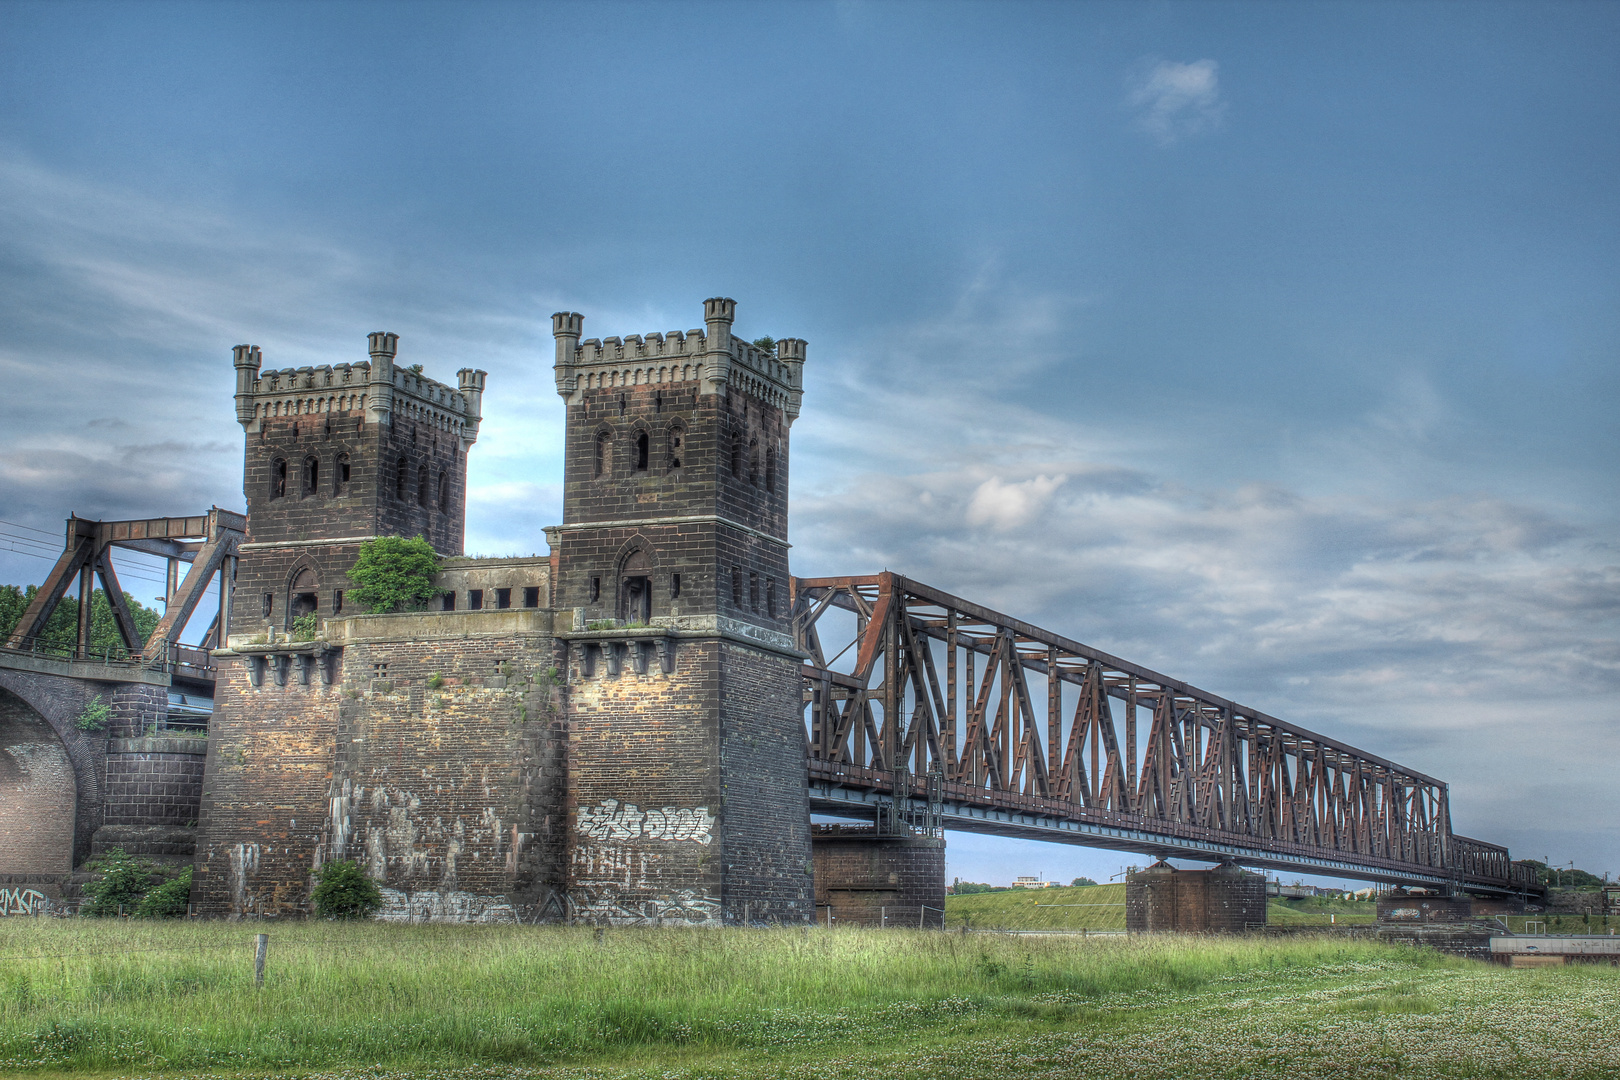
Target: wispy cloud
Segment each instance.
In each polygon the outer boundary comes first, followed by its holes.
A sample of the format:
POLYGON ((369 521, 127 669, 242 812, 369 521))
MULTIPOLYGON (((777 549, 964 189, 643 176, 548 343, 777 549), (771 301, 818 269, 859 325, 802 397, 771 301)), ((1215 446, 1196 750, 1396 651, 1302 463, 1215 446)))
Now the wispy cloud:
POLYGON ((1224 123, 1227 106, 1220 93, 1217 62, 1211 58, 1187 63, 1164 61, 1145 61, 1130 78, 1126 102, 1135 112, 1138 127, 1163 145, 1169 145, 1185 137, 1220 129, 1224 123))

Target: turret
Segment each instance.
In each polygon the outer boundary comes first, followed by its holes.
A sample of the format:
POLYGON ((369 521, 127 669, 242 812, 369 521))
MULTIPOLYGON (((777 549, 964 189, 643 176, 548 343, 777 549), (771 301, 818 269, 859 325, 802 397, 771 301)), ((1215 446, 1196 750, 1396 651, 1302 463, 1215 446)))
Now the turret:
POLYGON ((481 417, 481 400, 487 377, 487 372, 477 369, 462 368, 457 373, 460 393, 465 403, 466 413, 463 433, 464 449, 476 441, 481 417))
POLYGON ((554 374, 557 391, 561 396, 568 397, 578 387, 574 368, 579 340, 582 332, 583 316, 576 312, 559 312, 552 315, 554 337, 556 341, 555 349, 554 374))
POLYGON ((254 400, 255 385, 262 362, 260 347, 251 345, 239 345, 233 348, 233 365, 236 371, 236 391, 234 396, 238 421, 245 427, 252 423, 255 411, 254 400))
POLYGON ((708 392, 716 394, 724 394, 728 383, 731 361, 731 329, 735 316, 736 303, 732 298, 719 297, 707 299, 704 304, 707 350, 704 363, 706 367, 705 380, 710 384, 708 392))
POLYGON ((374 332, 367 336, 371 362, 367 406, 368 419, 379 424, 388 422, 392 411, 394 382, 394 359, 397 354, 398 335, 390 332, 374 332))
POLYGON ((803 367, 806 356, 807 343, 804 339, 785 338, 778 340, 776 347, 776 355, 787 371, 789 384, 791 388, 784 411, 788 423, 791 424, 799 414, 803 390, 803 367))

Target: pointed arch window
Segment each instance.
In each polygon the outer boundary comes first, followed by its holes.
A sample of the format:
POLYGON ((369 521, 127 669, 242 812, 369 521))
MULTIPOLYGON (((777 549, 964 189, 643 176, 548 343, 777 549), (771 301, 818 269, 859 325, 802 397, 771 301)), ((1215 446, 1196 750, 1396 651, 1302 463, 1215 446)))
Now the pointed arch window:
POLYGON ((304 459, 302 474, 302 496, 309 497, 319 493, 320 469, 319 457, 311 455, 304 459))
POLYGON ((351 467, 350 456, 346 451, 337 455, 335 464, 334 489, 334 495, 342 496, 347 494, 351 475, 351 467))
POLYGON ((637 433, 635 442, 636 448, 636 472, 646 472, 649 467, 649 450, 650 440, 647 431, 641 431, 637 433))
POLYGON ((424 464, 419 466, 417 473, 417 504, 422 507, 427 507, 429 503, 430 491, 430 475, 428 466, 424 464))
POLYGON ((597 431, 594 444, 594 467, 593 476, 600 478, 611 476, 612 439, 611 433, 605 429, 597 431))
POLYGON ((271 464, 270 488, 269 497, 273 500, 283 498, 286 494, 287 470, 287 463, 284 458, 276 457, 271 464))
POLYGON ((450 494, 449 476, 447 472, 441 471, 439 479, 438 496, 439 511, 445 513, 449 512, 450 494))

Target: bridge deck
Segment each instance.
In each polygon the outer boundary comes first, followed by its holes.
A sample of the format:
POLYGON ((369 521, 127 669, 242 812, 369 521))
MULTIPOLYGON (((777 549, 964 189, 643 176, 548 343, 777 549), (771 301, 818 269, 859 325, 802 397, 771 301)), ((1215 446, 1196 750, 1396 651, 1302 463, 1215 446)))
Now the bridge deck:
POLYGON ((1487 893, 1535 892, 1539 889, 1526 869, 1511 862, 1507 849, 1451 833, 1447 785, 1433 777, 922 584, 888 573, 869 577, 794 580, 795 641, 812 660, 803 668, 809 784, 815 813, 889 816, 900 821, 1187 858, 1220 859, 1378 881, 1445 886, 1487 893), (854 624, 848 644, 829 661, 822 644, 828 611, 842 611, 854 624), (846 655, 846 671, 831 665, 846 655))

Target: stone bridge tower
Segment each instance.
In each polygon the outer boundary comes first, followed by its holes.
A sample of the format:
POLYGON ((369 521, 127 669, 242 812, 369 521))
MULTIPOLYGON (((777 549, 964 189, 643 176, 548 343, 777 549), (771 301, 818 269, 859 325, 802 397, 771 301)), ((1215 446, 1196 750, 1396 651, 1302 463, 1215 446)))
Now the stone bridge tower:
POLYGON ((571 809, 574 822, 569 890, 578 918, 654 911, 679 896, 686 916, 802 921, 814 914, 800 695, 800 661, 790 634, 787 523, 790 428, 800 409, 805 341, 787 338, 763 350, 732 334, 735 301, 717 297, 704 302, 704 328, 581 341, 582 315, 554 314, 556 387, 567 407, 564 521, 551 529, 559 639, 567 642, 571 809), (671 831, 671 814, 702 821, 697 843, 647 843, 671 831))

